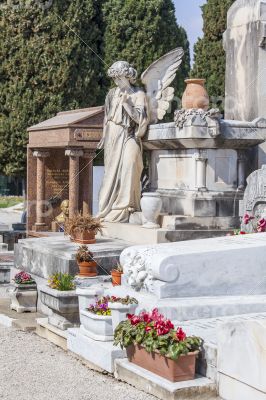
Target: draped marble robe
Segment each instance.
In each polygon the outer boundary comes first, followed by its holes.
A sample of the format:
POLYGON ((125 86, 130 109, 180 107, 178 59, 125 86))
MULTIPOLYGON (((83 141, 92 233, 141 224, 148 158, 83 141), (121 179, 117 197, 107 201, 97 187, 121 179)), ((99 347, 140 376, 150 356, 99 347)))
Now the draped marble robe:
POLYGON ((105 107, 105 116, 103 137, 104 147, 104 159, 105 171, 99 197, 99 210, 98 217, 105 221, 112 222, 128 222, 130 213, 131 212, 140 210, 141 186, 140 182, 143 166, 141 139, 145 134, 148 124, 147 101, 145 92, 138 88, 132 86, 127 98, 128 108, 123 102, 123 93, 119 87, 110 90, 106 98, 105 107))

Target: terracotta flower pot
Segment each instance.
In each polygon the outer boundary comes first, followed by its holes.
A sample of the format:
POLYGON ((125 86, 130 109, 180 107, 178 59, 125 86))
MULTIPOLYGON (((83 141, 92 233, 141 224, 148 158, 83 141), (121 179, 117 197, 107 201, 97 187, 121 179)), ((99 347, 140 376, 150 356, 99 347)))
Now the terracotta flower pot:
POLYGON ((130 345, 126 350, 129 361, 143 368, 172 382, 177 382, 191 380, 195 378, 196 359, 198 352, 189 353, 189 354, 181 356, 176 360, 173 360, 162 355, 158 352, 148 353, 142 346, 130 345))
POLYGON ((117 286, 122 284, 121 283, 122 272, 116 271, 117 270, 112 270, 111 272, 112 278, 112 282, 113 286, 117 286))
POLYGON ((98 275, 97 270, 97 263, 94 261, 90 261, 92 262, 82 262, 78 263, 80 272, 79 274, 80 276, 93 277, 98 275))
POLYGON ((95 232, 91 231, 85 231, 81 232, 77 230, 73 233, 71 238, 74 242, 82 244, 91 244, 96 243, 95 234, 95 232))
POLYGON ((182 98, 182 108, 187 109, 199 109, 208 110, 209 106, 209 97, 204 85, 206 80, 202 79, 186 79, 185 82, 187 86, 182 98))

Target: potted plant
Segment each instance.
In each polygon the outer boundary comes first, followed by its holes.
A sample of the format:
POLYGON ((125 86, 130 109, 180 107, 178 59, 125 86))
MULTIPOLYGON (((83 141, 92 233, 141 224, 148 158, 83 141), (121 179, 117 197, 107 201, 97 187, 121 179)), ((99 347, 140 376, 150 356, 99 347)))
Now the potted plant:
POLYGON ((59 329, 64 330, 79 324, 79 313, 78 296, 75 291, 74 277, 68 274, 56 273, 49 278, 48 282, 48 286, 42 286, 40 289, 40 295, 42 303, 50 309, 50 313, 48 317, 48 322, 59 329))
POLYGON ((20 313, 27 312, 37 312, 37 286, 35 281, 30 274, 24 271, 21 271, 15 275, 13 280, 14 282, 14 288, 10 291, 11 297, 11 301, 10 308, 20 313))
POLYGON ((115 331, 116 327, 120 324, 119 323, 127 319, 127 315, 130 314, 134 314, 138 305, 138 301, 134 298, 129 296, 122 298, 114 296, 110 296, 108 301, 109 307, 111 311, 113 330, 115 331))
POLYGON ((81 310, 80 313, 81 330, 82 330, 84 334, 96 340, 103 341, 113 341, 113 331, 112 322, 111 311, 108 304, 109 298, 107 297, 101 297, 100 299, 96 297, 95 304, 91 304, 86 310, 81 310))
POLYGON ((82 244, 91 244, 96 242, 95 237, 97 233, 102 231, 102 225, 99 219, 94 217, 89 214, 85 215, 79 213, 68 219, 65 223, 65 234, 69 235, 71 239, 75 242, 82 244))
POLYGON ((139 315, 132 314, 128 316, 127 320, 120 323, 115 331, 114 338, 114 345, 120 344, 121 348, 126 348, 129 361, 160 376, 173 382, 189 380, 193 380, 195 376, 196 358, 199 352, 202 341, 199 337, 187 337, 184 331, 180 328, 175 329, 172 322, 159 313, 156 308, 150 313, 143 312, 139 315))
POLYGON ((111 270, 112 282, 113 286, 116 286, 121 285, 121 279, 123 272, 123 268, 121 264, 119 262, 115 268, 111 270))
POLYGON ((82 276, 89 277, 93 277, 97 276, 97 264, 94 259, 93 257, 93 253, 89 251, 88 247, 85 245, 83 245, 78 248, 78 250, 76 254, 76 258, 79 268, 79 275, 82 276))

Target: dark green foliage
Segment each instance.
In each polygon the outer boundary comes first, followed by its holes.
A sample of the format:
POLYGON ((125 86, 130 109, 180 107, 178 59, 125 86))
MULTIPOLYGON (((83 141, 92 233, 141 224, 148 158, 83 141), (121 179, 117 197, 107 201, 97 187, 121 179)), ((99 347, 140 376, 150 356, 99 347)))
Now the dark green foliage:
POLYGON ((26 128, 56 114, 58 111, 101 104, 104 97, 104 89, 100 85, 103 74, 103 64, 89 47, 99 54, 102 42, 102 35, 99 27, 101 23, 100 0, 57 0, 49 1, 34 0, 20 1, 10 0, 0 2, 0 40, 1 44, 0 57, 0 90, 1 94, 0 111, 0 171, 9 174, 22 174, 25 170, 27 135, 26 128), (46 9, 40 5, 52 5, 46 9))
POLYGON ((183 81, 189 72, 189 44, 184 29, 178 26, 175 17, 175 12, 172 0, 0 0, 0 90, 1 94, 0 109, 0 172, 9 175, 20 175, 25 173, 26 157, 26 146, 28 139, 26 128, 53 116, 59 111, 103 104, 107 89, 112 83, 104 75, 108 66, 119 59, 125 59, 133 63, 140 73, 156 59, 177 46, 183 46, 187 54, 178 75, 176 86, 179 91, 175 94, 181 95, 184 87, 183 81), (104 11, 104 23, 102 17, 104 11))
POLYGON ((204 34, 203 38, 199 39, 194 48, 195 56, 195 63, 190 77, 201 78, 206 78, 206 87, 209 95, 215 97, 224 96, 225 74, 225 53, 223 49, 222 37, 223 33, 226 29, 227 11, 234 2, 234 0, 207 0, 206 4, 202 6, 204 24, 203 29, 204 34))
POLYGON ((103 11, 106 28, 104 38, 105 60, 106 68, 112 65, 112 63, 120 59, 125 60, 133 64, 138 71, 139 75, 155 60, 169 51, 179 46, 184 48, 186 54, 180 70, 177 77, 175 86, 177 87, 176 95, 181 96, 184 88, 184 80, 189 74, 190 67, 189 44, 185 30, 177 24, 175 16, 175 10, 172 0, 106 0, 103 11))

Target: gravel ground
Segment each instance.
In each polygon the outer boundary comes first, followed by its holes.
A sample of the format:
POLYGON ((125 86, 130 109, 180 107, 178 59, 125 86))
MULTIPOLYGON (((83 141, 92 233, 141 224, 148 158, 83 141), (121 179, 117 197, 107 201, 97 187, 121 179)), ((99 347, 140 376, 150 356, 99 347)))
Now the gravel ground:
POLYGON ((141 392, 126 384, 117 381, 111 377, 93 371, 89 369, 73 356, 68 354, 56 346, 32 333, 28 333, 7 328, 0 327, 0 399, 9 400, 17 399, 22 400, 140 400, 155 400, 154 397, 141 392))

